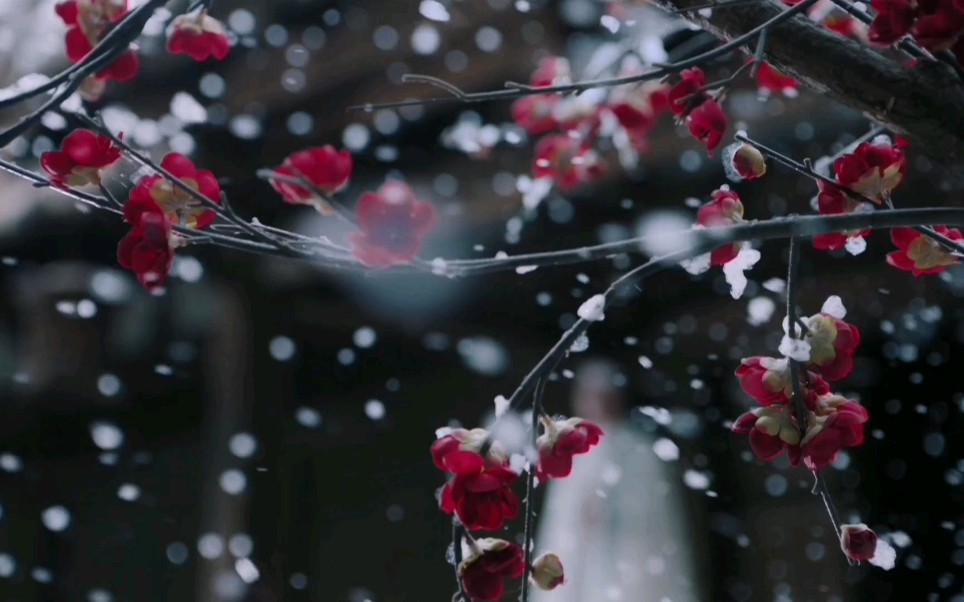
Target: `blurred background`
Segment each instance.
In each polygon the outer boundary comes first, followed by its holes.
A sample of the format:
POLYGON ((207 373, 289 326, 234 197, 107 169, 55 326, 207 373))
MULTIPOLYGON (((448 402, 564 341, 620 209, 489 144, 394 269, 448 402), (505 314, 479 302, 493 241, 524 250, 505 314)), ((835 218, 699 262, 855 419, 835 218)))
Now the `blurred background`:
MULTIPOLYGON (((308 263, 199 246, 179 255, 167 294, 152 298, 116 262, 116 246, 126 227, 112 215, 82 211, 71 201, 2 173, 0 193, 0 601, 286 600, 377 602, 449 600, 455 584, 445 557, 452 525, 438 509, 434 494, 444 481, 428 454, 437 427, 480 424, 572 323, 578 306, 641 258, 624 256, 592 264, 451 279, 416 273, 336 273, 308 263)), ((424 257, 477 257, 565 248, 628 237, 661 223, 692 223, 695 203, 726 181, 721 164, 684 130, 663 119, 637 169, 625 171, 613 157, 605 180, 566 198, 552 194, 534 211, 524 211, 516 183, 532 161, 532 142, 510 125, 509 103, 440 103, 400 110, 346 111, 347 106, 437 95, 433 89, 399 83, 403 73, 436 74, 468 90, 498 89, 506 80, 525 81, 542 56, 565 54, 579 75, 602 45, 627 44, 642 54, 690 52, 709 41, 652 8, 589 0, 345 1, 215 0, 212 11, 231 30, 236 46, 226 62, 200 64, 164 53, 164 14, 151 21, 140 43, 144 69, 134 83, 112 86, 99 106, 106 122, 157 157, 176 149, 217 174, 238 213, 302 232, 343 238, 347 234, 307 209, 288 207, 254 173, 301 148, 329 143, 353 150, 357 167, 346 202, 399 174, 439 210, 440 226, 428 241, 424 257), (496 124, 502 141, 487 153, 472 148, 473 123, 496 124)), ((584 356, 613 360, 630 405, 629 425, 648 439, 680 491, 700 599, 736 601, 964 600, 963 387, 957 368, 964 361, 963 270, 918 279, 885 265, 889 236, 876 232, 862 257, 821 253, 804 244, 799 298, 805 314, 817 313, 828 295, 840 295, 864 338, 853 374, 837 390, 861 401, 872 412, 865 446, 842 454, 825 475, 845 521, 867 523, 899 549, 894 571, 847 565, 807 472, 758 461, 727 425, 751 404, 732 375, 742 356, 774 354, 782 333, 785 242, 767 242, 743 299, 734 302, 719 270, 697 277, 672 269, 625 296, 590 333, 588 350, 565 359, 545 391, 548 411, 568 413, 574 372, 584 356)), ((796 158, 827 156, 871 128, 864 118, 815 94, 760 100, 752 82, 740 82, 725 102, 732 124, 796 158)), ((63 69, 63 27, 50 1, 0 0, 0 86, 63 69)), ((751 219, 811 211, 812 182, 773 165, 759 183, 737 186, 751 219)), ((902 207, 960 203, 962 172, 948 171, 912 149, 910 174, 894 200, 902 207)), ((53 117, 0 153, 30 168, 69 131, 53 117)), ((722 78, 743 60, 732 56, 713 68, 722 78)), ((639 592, 616 590, 611 599, 640 601, 639 592)), ((11 125, 22 109, 0 112, 0 124, 11 125)), ((650 572, 656 581, 675 571, 671 565, 650 572)))

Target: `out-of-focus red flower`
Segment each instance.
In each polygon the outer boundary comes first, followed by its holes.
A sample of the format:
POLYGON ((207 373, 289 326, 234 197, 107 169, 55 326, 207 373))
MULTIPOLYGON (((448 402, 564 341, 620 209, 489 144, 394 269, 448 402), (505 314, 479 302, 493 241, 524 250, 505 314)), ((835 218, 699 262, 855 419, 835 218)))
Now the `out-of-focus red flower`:
POLYGON ((357 260, 368 267, 380 268, 411 263, 420 251, 425 238, 434 227, 437 220, 435 208, 432 204, 419 200, 408 185, 399 181, 387 181, 376 193, 368 192, 362 196, 357 209, 357 218, 360 231, 351 235, 349 241, 357 260))
POLYGON ((567 191, 599 179, 603 173, 603 169, 594 150, 576 138, 563 134, 545 136, 536 145, 533 175, 537 178, 551 178, 560 190, 567 191))
MULTIPOLYGON (((538 136, 558 129, 561 125, 556 115, 557 107, 563 98, 555 94, 526 96, 515 101, 510 109, 514 121, 531 135, 538 136)), ((570 69, 568 61, 564 57, 550 56, 541 60, 538 67, 531 75, 529 85, 535 87, 547 87, 566 84, 570 82, 570 69)))
MULTIPOLYGON (((697 225, 708 228, 734 225, 743 221, 744 208, 738 195, 730 190, 718 189, 712 193, 712 200, 700 207, 697 217, 697 225)), ((721 266, 732 260, 739 254, 741 243, 735 243, 714 249, 711 253, 711 264, 715 266, 721 266)))
POLYGON ((482 538, 475 542, 475 551, 459 564, 458 571, 466 595, 471 599, 481 602, 495 602, 501 599, 505 590, 504 579, 519 579, 525 571, 524 554, 520 546, 500 539, 482 538))
MULTIPOLYGON (((892 241, 899 249, 887 255, 887 263, 899 269, 912 272, 916 276, 941 273, 948 267, 961 261, 942 247, 938 242, 911 228, 895 228, 891 230, 892 241)), ((934 226, 933 230, 951 240, 960 243, 964 238, 958 229, 944 226, 934 226)))
POLYGON ((711 156, 722 140, 728 124, 728 120, 719 103, 713 99, 708 99, 689 113, 687 124, 691 134, 706 145, 709 157, 711 156))
POLYGON ((133 228, 119 243, 117 257, 121 266, 134 272, 142 285, 151 292, 162 290, 166 285, 174 255, 174 242, 170 223, 161 212, 156 210, 141 213, 133 228))
POLYGON ((837 181, 842 185, 866 197, 875 202, 880 203, 888 199, 892 191, 900 185, 907 171, 907 162, 904 152, 899 146, 883 143, 866 142, 859 145, 852 154, 847 154, 839 158, 834 165, 837 181))
POLYGON ((869 414, 865 408, 858 403, 831 393, 818 396, 815 411, 810 413, 808 420, 808 427, 805 435, 801 441, 801 455, 807 467, 814 471, 822 469, 833 462, 837 452, 844 448, 862 445, 864 441, 864 425, 869 419, 869 414))
POLYGON ((596 424, 577 417, 563 420, 542 419, 545 431, 537 440, 539 459, 537 474, 541 482, 551 478, 561 478, 569 476, 572 470, 574 455, 586 453, 599 442, 603 434, 602 429, 596 424))
POLYGON ((848 376, 853 369, 853 356, 861 340, 860 334, 857 327, 833 316, 821 313, 810 317, 808 321, 808 331, 806 337, 810 345, 810 367, 829 381, 839 380, 848 376))
POLYGON ((759 66, 756 78, 758 87, 761 93, 768 94, 782 94, 786 96, 793 96, 797 94, 799 84, 797 80, 782 73, 766 62, 762 62, 759 66))
POLYGON ((483 530, 494 531, 502 528, 506 520, 510 520, 518 516, 520 501, 511 488, 518 475, 505 467, 488 463, 478 454, 465 453, 458 456, 456 461, 449 461, 444 465, 453 472, 454 476, 442 489, 440 508, 447 514, 455 514, 466 528, 475 531, 483 530))
POLYGON ((835 14, 827 17, 823 23, 824 27, 841 35, 847 37, 854 37, 858 35, 861 30, 861 24, 854 18, 846 14, 835 14))
POLYGON ((958 11, 951 0, 940 0, 928 7, 933 11, 919 15, 912 28, 912 34, 915 40, 926 49, 937 52, 949 49, 956 43, 964 31, 964 13, 958 11))
POLYGON ((848 557, 859 562, 862 561, 867 561, 874 557, 877 545, 877 535, 866 525, 861 523, 859 524, 845 524, 841 525, 841 548, 848 557))
POLYGON ((186 54, 190 56, 196 61, 201 62, 212 58, 223 60, 227 57, 231 50, 230 40, 221 22, 209 15, 204 10, 198 13, 180 15, 173 20, 172 27, 167 43, 167 50, 173 54, 186 54))
POLYGON ((77 187, 89 184, 99 185, 101 170, 111 165, 120 158, 120 151, 112 142, 110 138, 86 129, 78 129, 67 135, 61 145, 61 150, 44 152, 40 158, 41 167, 50 174, 51 182, 56 185, 77 187))
MULTIPOLYGON (((127 0, 67 0, 56 5, 55 11, 68 27, 65 39, 68 60, 74 63, 80 62, 109 31, 113 25, 122 19, 127 13, 127 0)), ((128 50, 120 55, 114 62, 95 74, 95 79, 106 80, 128 81, 135 77, 139 70, 140 60, 135 52, 128 50)))
POLYGON ((606 108, 614 115, 622 127, 633 134, 639 136, 646 135, 655 124, 658 113, 669 109, 668 94, 669 88, 664 84, 655 84, 653 82, 633 87, 620 87, 614 88, 610 95, 606 108))
MULTIPOLYGON (((302 150, 289 155, 275 171, 278 175, 298 179, 305 179, 326 196, 332 196, 346 187, 353 173, 353 158, 348 150, 337 151, 333 146, 328 145, 321 147, 315 147, 302 150)), ((294 204, 307 204, 315 206, 322 214, 329 215, 333 213, 332 207, 312 190, 292 183, 272 178, 271 184, 286 202, 294 204)))
POLYGON ((710 98, 704 91, 700 91, 707 83, 705 73, 698 67, 693 68, 684 70, 680 73, 681 81, 671 87, 668 93, 669 109, 678 117, 686 117, 694 109, 710 98))
POLYGON ((124 17, 128 9, 128 0, 65 0, 55 5, 55 12, 67 26, 76 26, 87 38, 98 41, 112 25, 124 17))
MULTIPOLYGON (((489 432, 482 428, 469 429, 455 429, 436 440, 431 449, 434 464, 442 471, 456 473, 465 462, 475 462, 474 458, 466 458, 465 454, 479 456, 482 449, 489 437, 489 432)), ((508 460, 508 455, 500 444, 496 441, 491 441, 486 456, 486 460, 497 465, 504 465, 508 460)))
POLYGON ((537 136, 551 132, 559 128, 561 124, 554 113, 562 97, 555 95, 534 95, 524 97, 517 100, 511 105, 511 112, 513 121, 531 135, 537 136))
POLYGON ((909 33, 916 17, 916 2, 912 0, 872 0, 871 5, 876 15, 869 28, 868 39, 872 42, 880 44, 892 44, 908 33, 909 33))
POLYGON ((529 84, 534 87, 548 87, 570 83, 571 77, 571 71, 569 61, 565 57, 557 56, 549 56, 540 60, 539 64, 530 77, 529 84))
MULTIPOLYGON (((136 225, 140 213, 150 209, 152 202, 158 207, 172 224, 193 228, 206 228, 216 220, 216 213, 204 206, 201 201, 160 175, 142 177, 131 192, 130 198, 124 208, 125 220, 136 225)), ((161 160, 161 166, 188 186, 218 205, 221 201, 221 189, 215 176, 209 170, 198 170, 190 159, 178 153, 169 153, 161 160)))

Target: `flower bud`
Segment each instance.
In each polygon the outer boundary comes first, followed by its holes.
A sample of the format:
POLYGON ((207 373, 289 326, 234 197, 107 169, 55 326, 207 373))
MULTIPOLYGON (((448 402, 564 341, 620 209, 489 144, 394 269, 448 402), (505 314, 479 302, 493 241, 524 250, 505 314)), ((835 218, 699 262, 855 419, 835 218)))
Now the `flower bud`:
POLYGON ((845 524, 841 526, 841 547, 846 555, 852 559, 859 561, 869 560, 874 557, 877 544, 877 537, 875 533, 864 524, 845 524))
POLYGON ((765 159, 761 152, 754 146, 747 144, 740 144, 733 154, 731 159, 733 169, 739 177, 745 180, 751 180, 756 179, 762 176, 766 173, 766 164, 765 159))
POLYGON ((533 583, 542 590, 547 591, 551 590, 564 583, 564 568, 560 559, 557 554, 551 553, 545 553, 536 558, 533 563, 530 578, 533 583))

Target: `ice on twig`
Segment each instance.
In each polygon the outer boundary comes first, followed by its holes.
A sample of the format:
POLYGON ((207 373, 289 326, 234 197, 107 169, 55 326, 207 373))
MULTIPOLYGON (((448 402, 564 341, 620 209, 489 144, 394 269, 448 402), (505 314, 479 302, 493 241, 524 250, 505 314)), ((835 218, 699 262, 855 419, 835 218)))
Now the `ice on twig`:
POLYGON ((569 350, 573 353, 578 353, 583 352, 587 350, 589 346, 589 337, 585 334, 581 334, 571 345, 569 350))
POLYGON ((596 294, 584 302, 577 311, 577 314, 581 319, 589 321, 602 321, 605 317, 604 312, 606 300, 605 296, 601 294, 596 294))

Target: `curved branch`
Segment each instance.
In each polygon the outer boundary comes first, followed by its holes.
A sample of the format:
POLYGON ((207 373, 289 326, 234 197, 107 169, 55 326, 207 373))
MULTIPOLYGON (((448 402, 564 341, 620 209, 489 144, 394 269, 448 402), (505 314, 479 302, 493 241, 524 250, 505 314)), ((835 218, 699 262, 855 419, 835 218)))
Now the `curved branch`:
MULTIPOLYGON (((637 284, 646 278, 682 261, 710 251, 716 247, 744 240, 810 236, 819 232, 848 230, 853 228, 838 228, 846 221, 851 222, 856 218, 863 218, 874 222, 876 228, 889 228, 908 225, 907 218, 911 212, 924 211, 932 217, 940 217, 939 222, 922 217, 916 225, 933 225, 945 221, 957 223, 964 217, 964 209, 940 208, 921 210, 895 210, 870 213, 823 216, 789 217, 754 223, 692 231, 690 240, 681 240, 682 249, 652 258, 614 280, 602 294, 607 306, 616 291, 637 284)), ((567 353, 575 341, 589 330, 594 321, 580 317, 560 338, 557 342, 527 374, 508 400, 508 407, 516 408, 524 396, 528 394, 539 380, 547 376, 567 353)))

